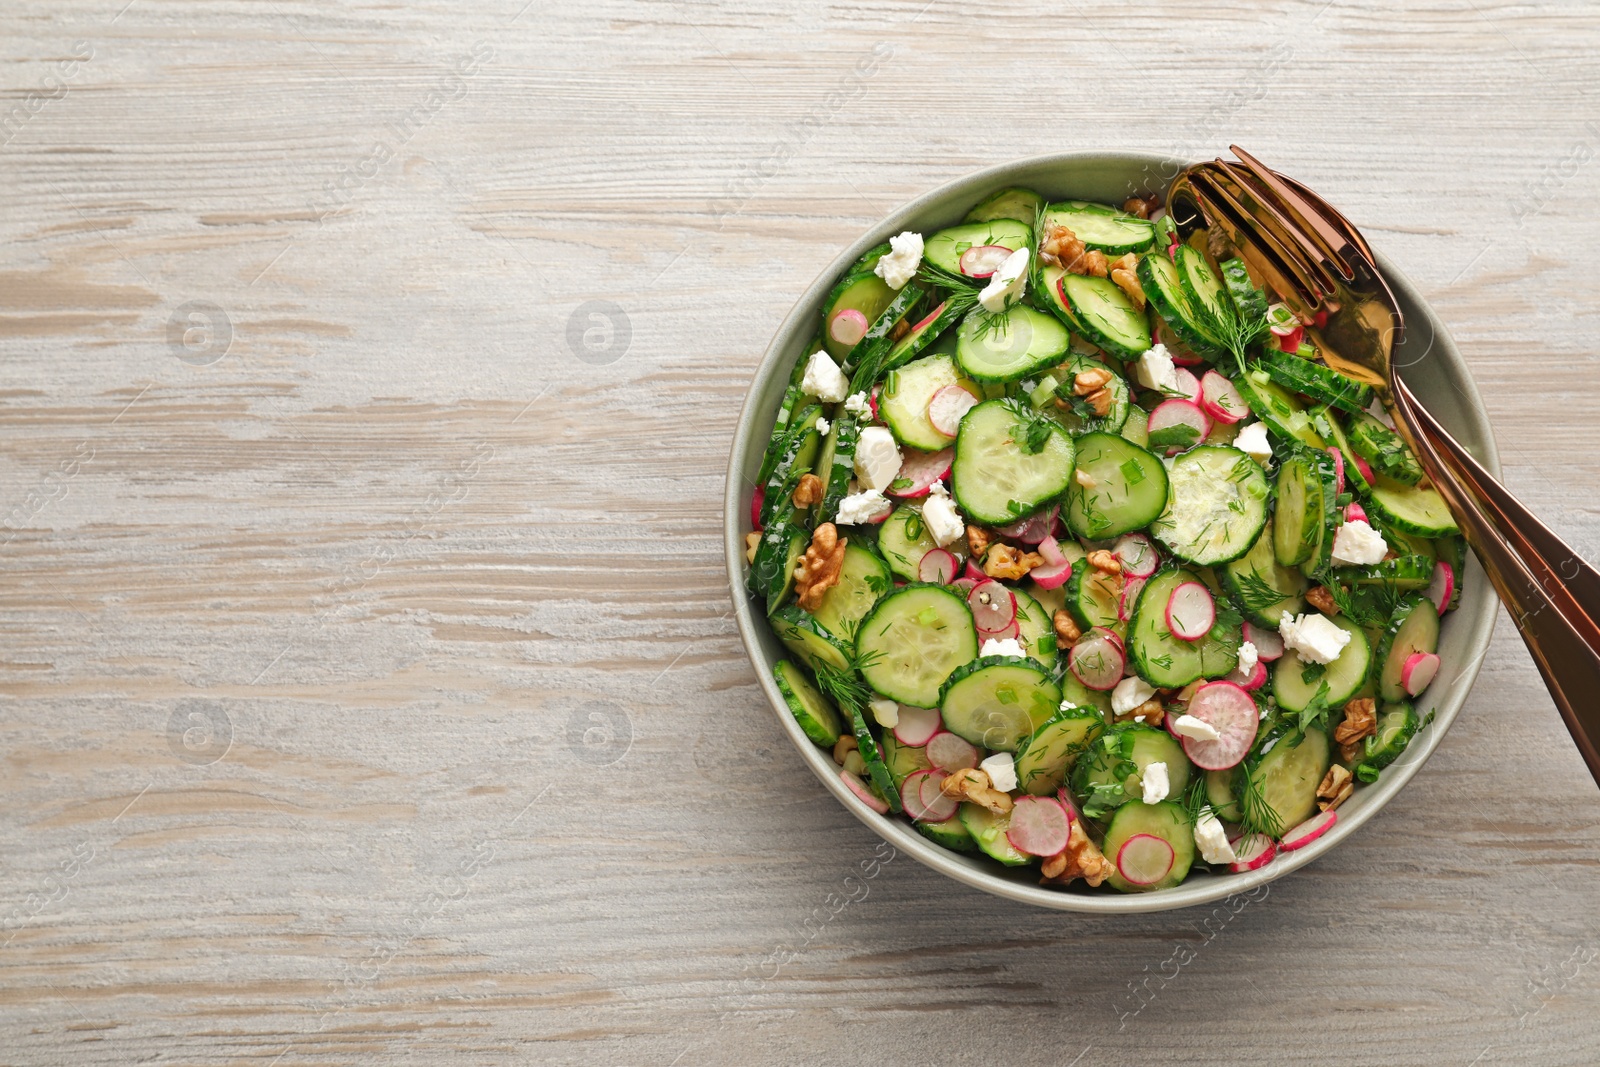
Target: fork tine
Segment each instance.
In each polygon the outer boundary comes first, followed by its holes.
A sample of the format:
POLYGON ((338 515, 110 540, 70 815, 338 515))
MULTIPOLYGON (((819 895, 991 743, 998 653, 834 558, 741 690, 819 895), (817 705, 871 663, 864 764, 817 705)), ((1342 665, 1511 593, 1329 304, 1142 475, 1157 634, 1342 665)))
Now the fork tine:
POLYGON ((1321 244, 1304 232, 1289 215, 1282 211, 1270 193, 1265 192, 1246 176, 1241 181, 1241 175, 1221 160, 1207 166, 1207 173, 1219 187, 1227 188, 1233 195, 1243 213, 1256 222, 1258 228, 1270 231, 1277 239, 1286 254, 1294 254, 1322 279, 1323 289, 1331 294, 1339 283, 1354 276, 1339 260, 1330 260, 1321 244))
POLYGON ((1266 205, 1286 212, 1294 219, 1290 227, 1300 229, 1317 244, 1325 255, 1339 265, 1346 278, 1353 277, 1354 265, 1342 253, 1349 243, 1337 227, 1331 225, 1314 204, 1302 197, 1252 155, 1236 145, 1230 145, 1230 150, 1234 152, 1251 175, 1270 195, 1263 200, 1266 205))
POLYGON ((1287 175, 1278 175, 1279 179, 1291 188, 1310 204, 1354 246, 1367 261, 1375 266, 1375 258, 1364 237, 1354 225, 1340 212, 1319 195, 1297 180, 1287 175))
POLYGON ((1214 173, 1207 168, 1195 176, 1201 180, 1196 185, 1207 193, 1207 199, 1218 202, 1227 209, 1234 221, 1245 230, 1255 244, 1263 246, 1296 277, 1301 288, 1314 305, 1320 303, 1322 297, 1336 292, 1335 279, 1322 265, 1304 254, 1304 248, 1286 240, 1270 225, 1265 224, 1258 214, 1251 212, 1225 185, 1214 180, 1214 173))

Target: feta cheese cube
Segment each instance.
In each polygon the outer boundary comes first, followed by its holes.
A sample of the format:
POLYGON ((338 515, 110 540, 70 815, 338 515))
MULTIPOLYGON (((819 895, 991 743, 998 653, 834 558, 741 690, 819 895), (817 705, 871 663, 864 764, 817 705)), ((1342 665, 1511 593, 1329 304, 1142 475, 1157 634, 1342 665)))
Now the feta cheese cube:
POLYGON ((826 351, 820 350, 810 356, 802 378, 801 387, 804 392, 826 402, 835 403, 845 400, 848 390, 849 381, 826 351))
POLYGON ((1388 546, 1383 536, 1362 519, 1341 524, 1336 532, 1332 549, 1333 562, 1344 565, 1371 565, 1381 562, 1388 553, 1388 546))
POLYGON ((902 466, 903 458, 891 432, 885 427, 871 426, 860 431, 854 456, 854 467, 858 480, 863 487, 872 490, 884 490, 892 483, 902 466))
POLYGON ((1208 863, 1220 864, 1233 862, 1237 857, 1231 845, 1228 841, 1225 829, 1209 807, 1202 810, 1201 816, 1195 823, 1194 838, 1204 860, 1208 863))
POLYGON ((1120 681, 1112 692, 1112 707, 1115 714, 1123 715, 1149 700, 1155 693, 1155 689, 1136 676, 1129 676, 1120 681))
POLYGON ((899 706, 895 701, 882 698, 874 698, 869 703, 869 707, 875 719, 880 726, 886 729, 892 729, 898 725, 898 714, 899 706))
POLYGON ((1025 283, 1030 254, 1028 248, 1021 248, 1012 252, 991 277, 987 285, 979 294, 979 302, 984 309, 992 313, 1002 313, 1021 293, 1025 283))
POLYGON ((1239 649, 1237 668, 1238 672, 1247 678, 1253 671, 1259 661, 1259 652, 1253 642, 1243 641, 1239 649))
POLYGON ((1179 735, 1198 740, 1215 741, 1220 739, 1220 734, 1210 723, 1189 714, 1182 714, 1173 721, 1173 731, 1179 735))
POLYGON ((1018 785, 1013 756, 1010 752, 999 752, 980 762, 979 768, 987 774, 994 788, 1002 792, 1010 792, 1016 789, 1018 785))
POLYGON ((869 419, 872 414, 871 405, 867 392, 863 391, 851 395, 844 402, 844 410, 860 419, 869 419))
POLYGON ((980 650, 980 657, 999 656, 1025 657, 1027 652, 1016 638, 998 639, 990 638, 985 641, 980 650))
POLYGON ((1287 649, 1294 651, 1305 661, 1322 664, 1334 662, 1352 638, 1349 633, 1320 614, 1305 614, 1293 617, 1285 610, 1280 617, 1279 631, 1287 649))
POLYGON ((879 259, 873 272, 894 290, 901 290, 914 276, 921 262, 924 251, 924 238, 918 233, 906 231, 890 238, 891 252, 879 259))
POLYGON ((1154 804, 1166 799, 1170 790, 1170 783, 1167 765, 1163 762, 1153 762, 1145 767, 1141 775, 1143 803, 1154 804))
POLYGON ((821 435, 825 435, 830 432, 832 425, 829 420, 823 417, 819 417, 814 425, 817 432, 821 435))
POLYGON ((841 525, 851 525, 867 523, 886 516, 891 509, 890 503, 881 491, 875 490, 867 490, 846 496, 841 502, 835 521, 841 525))
POLYGON ((944 547, 963 536, 965 531, 965 524, 948 494, 930 492, 923 505, 921 513, 925 527, 940 547, 944 547))
POLYGON ((1136 378, 1147 388, 1169 395, 1180 391, 1176 374, 1175 363, 1163 344, 1157 344, 1143 353, 1136 364, 1136 378))
POLYGON ((1272 460, 1273 454, 1267 435, 1265 426, 1259 422, 1253 422, 1240 429, 1233 442, 1233 447, 1243 451, 1264 466, 1272 460))

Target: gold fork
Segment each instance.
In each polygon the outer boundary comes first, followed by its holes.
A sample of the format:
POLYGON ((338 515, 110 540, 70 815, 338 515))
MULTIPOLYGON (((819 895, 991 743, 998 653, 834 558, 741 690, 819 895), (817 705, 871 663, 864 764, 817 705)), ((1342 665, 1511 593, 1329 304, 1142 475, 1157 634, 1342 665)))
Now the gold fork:
POLYGON ((1371 386, 1446 503, 1508 609, 1593 777, 1600 784, 1600 574, 1516 500, 1421 404, 1396 372, 1392 353, 1404 335, 1403 315, 1365 240, 1347 219, 1304 185, 1269 169, 1238 146, 1229 146, 1239 160, 1198 164, 1181 172, 1168 191, 1168 209, 1182 236, 1213 226, 1237 249, 1250 267, 1294 310, 1320 324, 1307 328, 1330 367, 1371 386))

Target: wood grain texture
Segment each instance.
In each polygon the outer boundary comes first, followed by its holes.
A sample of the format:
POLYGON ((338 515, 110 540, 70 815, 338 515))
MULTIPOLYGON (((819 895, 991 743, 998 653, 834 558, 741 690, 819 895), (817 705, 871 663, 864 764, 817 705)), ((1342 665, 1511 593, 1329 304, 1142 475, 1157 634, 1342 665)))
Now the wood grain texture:
POLYGON ((1352 2, 955 5, 947 0, 747 5, 691 0, 423 4, 17 0, 0 13, 0 430, 0 1062, 24 1064, 622 1063, 1589 1064, 1600 1041, 1600 803, 1512 629, 1503 624, 1468 707, 1424 773, 1356 838, 1234 915, 1185 912, 1107 920, 1044 913, 990 898, 892 858, 795 761, 758 689, 730 621, 717 514, 728 439, 753 366, 794 297, 859 230, 903 199, 981 165, 1053 149, 1121 146, 1202 155, 1238 140, 1322 191, 1415 279, 1455 332, 1483 389, 1515 489, 1591 558, 1600 544, 1600 401, 1592 349, 1600 278, 1594 10, 1576 4, 1352 2), (583 363, 565 340, 576 309, 590 300, 617 306, 614 362, 583 363))

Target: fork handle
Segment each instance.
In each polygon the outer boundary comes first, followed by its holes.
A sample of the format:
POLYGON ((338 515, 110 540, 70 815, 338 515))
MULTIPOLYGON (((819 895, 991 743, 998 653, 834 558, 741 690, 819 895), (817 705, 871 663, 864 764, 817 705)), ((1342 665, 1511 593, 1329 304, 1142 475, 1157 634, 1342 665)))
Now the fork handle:
POLYGON ((1600 660, 1600 575, 1511 495, 1422 406, 1401 382, 1393 395, 1397 427, 1405 433, 1434 486, 1452 508, 1463 533, 1506 606, 1594 780, 1600 784, 1600 660))

